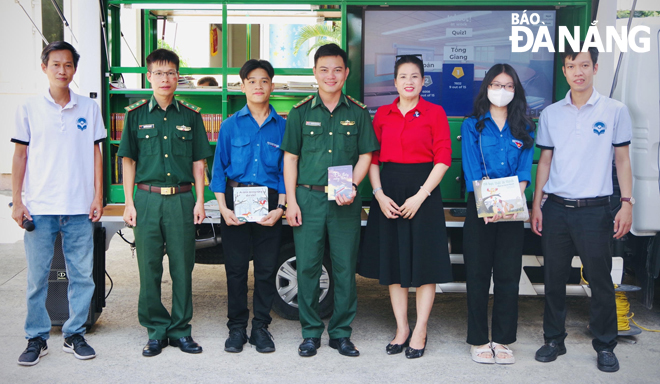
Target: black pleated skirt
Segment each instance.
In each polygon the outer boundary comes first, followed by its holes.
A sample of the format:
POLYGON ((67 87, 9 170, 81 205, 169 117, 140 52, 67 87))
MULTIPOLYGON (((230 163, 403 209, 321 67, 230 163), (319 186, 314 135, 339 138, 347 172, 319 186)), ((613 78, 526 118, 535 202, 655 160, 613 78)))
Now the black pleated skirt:
MULTIPOLYGON (((452 281, 452 272, 450 263, 446 228, 441 194, 438 186, 423 203, 413 219, 387 219, 382 212, 376 199, 372 199, 365 236, 359 256, 358 273, 365 277, 379 279, 380 284, 385 285, 399 284, 403 287, 417 287, 427 284, 443 283, 452 281)), ((433 163, 410 164, 384 163, 381 172, 381 183, 385 194, 394 200, 397 205, 402 206, 406 199, 417 193, 428 177, 433 167, 433 163)))

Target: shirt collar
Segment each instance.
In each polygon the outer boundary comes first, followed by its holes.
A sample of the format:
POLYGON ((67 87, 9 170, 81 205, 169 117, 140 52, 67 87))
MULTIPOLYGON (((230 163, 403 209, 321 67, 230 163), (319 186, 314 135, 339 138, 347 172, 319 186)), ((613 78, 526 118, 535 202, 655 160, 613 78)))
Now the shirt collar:
MULTIPOLYGON (((149 102, 148 109, 149 107, 149 112, 151 112, 159 105, 155 98, 156 97, 152 95, 149 102)), ((175 109, 178 111, 180 111, 179 107, 179 103, 177 101, 175 97, 173 97, 170 105, 174 105, 175 109)))
MULTIPOLYGON (((324 105, 317 90, 317 93, 312 101, 311 107, 312 109, 320 105, 324 105)), ((342 104, 344 104, 348 107, 350 107, 350 105, 347 98, 346 97, 343 92, 341 92, 338 103, 337 102, 337 107, 342 104)))
MULTIPOLYGON (((598 92, 594 86, 592 94, 589 99, 585 104, 586 105, 594 105, 597 103, 601 96, 598 92)), ((571 92, 571 90, 569 90, 566 95, 566 96, 563 100, 563 104, 566 105, 572 105, 571 92)))
MULTIPOLYGON (((72 108, 77 105, 78 101, 78 95, 69 88, 69 91, 70 99, 66 106, 62 109, 72 108)), ((52 97, 50 93, 50 87, 45 90, 44 96, 48 101, 54 104, 57 104, 52 97)))
MULTIPOLYGON (((483 116, 483 120, 489 119, 498 129, 499 131, 499 128, 492 117, 490 111, 487 111, 483 116)), ((508 117, 505 121, 505 124, 501 131, 502 132, 503 132, 509 127, 508 122, 508 117)))
MULTIPOLYGON (((417 104, 411 111, 417 112, 421 114, 427 111, 431 107, 431 103, 427 101, 422 97, 420 96, 417 104)), ((400 113, 397 105, 401 97, 397 97, 391 104, 385 106, 388 113, 395 111, 400 113)))
MULTIPOLYGON (((249 116, 253 117, 252 116, 251 112, 247 104, 244 107, 236 113, 237 117, 249 116)), ((269 122, 271 119, 275 119, 276 112, 273 107, 269 103, 269 108, 270 112, 268 116, 262 125, 262 126, 269 122)))

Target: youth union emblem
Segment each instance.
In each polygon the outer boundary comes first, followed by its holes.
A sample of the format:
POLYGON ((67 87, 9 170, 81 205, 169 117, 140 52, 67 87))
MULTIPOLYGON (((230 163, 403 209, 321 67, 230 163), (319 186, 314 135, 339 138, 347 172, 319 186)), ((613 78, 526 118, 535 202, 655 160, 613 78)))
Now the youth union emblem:
POLYGON ((77 127, 82 131, 83 131, 87 128, 87 124, 86 119, 81 117, 77 121, 77 127))
POLYGON ((605 123, 598 121, 600 122, 596 122, 593 126, 593 132, 597 134, 598 135, 600 135, 604 133, 606 129, 606 127, 605 123))

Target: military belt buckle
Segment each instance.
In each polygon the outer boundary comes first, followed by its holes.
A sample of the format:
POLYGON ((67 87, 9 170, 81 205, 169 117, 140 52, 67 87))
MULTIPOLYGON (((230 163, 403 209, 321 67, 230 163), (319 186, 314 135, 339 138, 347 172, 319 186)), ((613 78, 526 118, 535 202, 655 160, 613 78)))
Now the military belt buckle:
POLYGON ((161 187, 160 195, 171 195, 175 194, 175 187, 161 187))

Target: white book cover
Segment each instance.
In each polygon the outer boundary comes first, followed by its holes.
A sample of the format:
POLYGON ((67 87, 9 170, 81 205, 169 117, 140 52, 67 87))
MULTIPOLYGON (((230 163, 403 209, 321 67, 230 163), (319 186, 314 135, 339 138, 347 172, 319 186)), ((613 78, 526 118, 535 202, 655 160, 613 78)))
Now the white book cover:
POLYGON ((239 221, 246 222, 258 222, 267 215, 269 211, 268 202, 268 188, 264 186, 259 187, 237 187, 233 188, 234 206, 234 212, 239 221))

